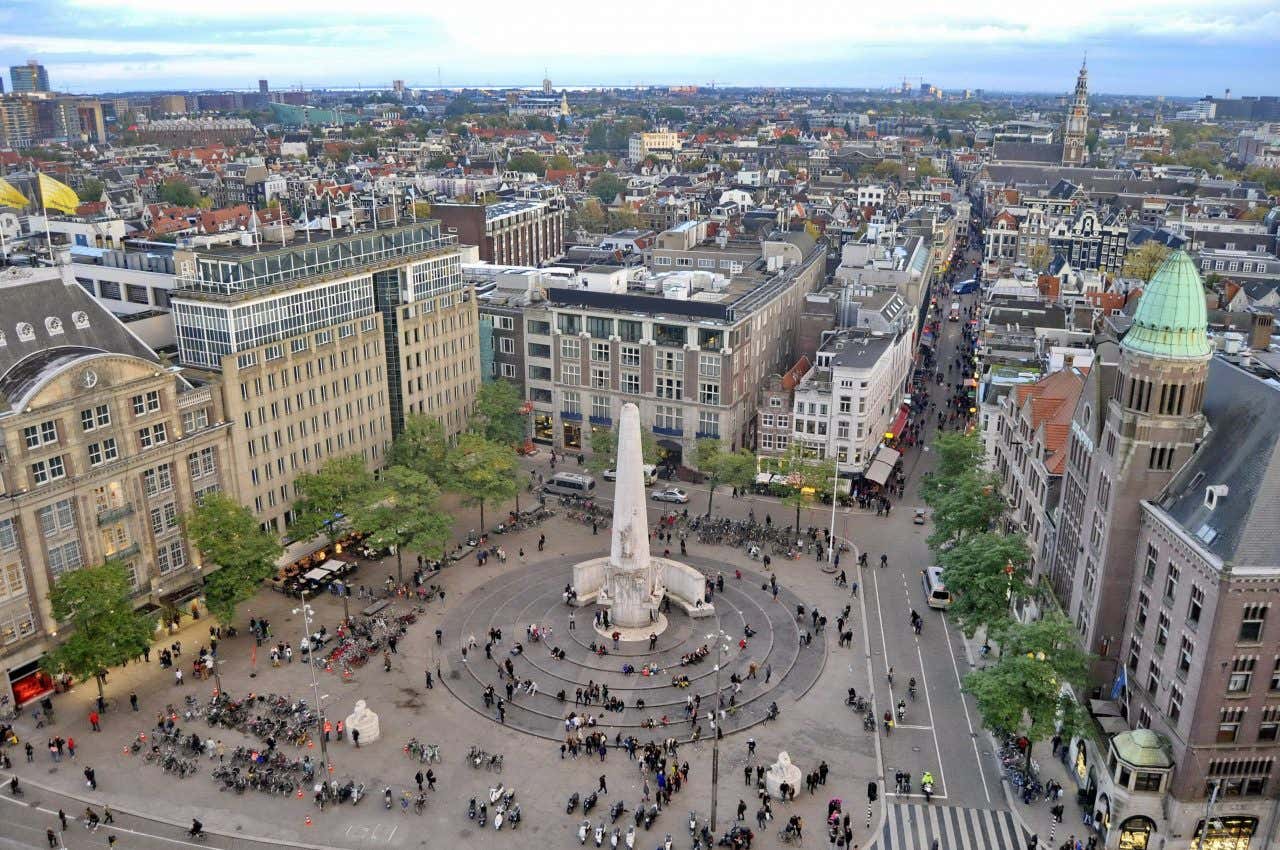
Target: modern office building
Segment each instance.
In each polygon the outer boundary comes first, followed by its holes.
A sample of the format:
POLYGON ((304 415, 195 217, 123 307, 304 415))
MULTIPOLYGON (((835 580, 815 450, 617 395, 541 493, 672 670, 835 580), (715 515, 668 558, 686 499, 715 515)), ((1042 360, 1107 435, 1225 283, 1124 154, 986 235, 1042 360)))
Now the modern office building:
POLYGON ((23 65, 10 66, 10 74, 12 85, 12 90, 15 94, 51 91, 49 77, 46 69, 36 60, 32 59, 23 65))
POLYGON ((0 98, 0 146, 21 149, 29 147, 34 144, 38 136, 38 122, 35 102, 29 98, 9 96, 0 98))
POLYGON ((21 703, 45 694, 50 684, 37 668, 59 627, 49 608, 48 593, 60 574, 113 559, 129 568, 137 607, 180 607, 200 593, 200 563, 180 532, 179 519, 202 495, 230 484, 229 429, 216 388, 196 383, 162 360, 80 287, 65 264, 54 268, 0 270, 0 399, 0 666, 7 670, 8 687, 21 703))
POLYGON ((459 252, 453 239, 441 235, 438 221, 313 237, 285 236, 285 243, 257 244, 252 233, 188 239, 174 254, 179 284, 171 299, 181 363, 222 373, 240 498, 272 529, 282 532, 291 520, 297 475, 315 470, 332 457, 360 453, 371 468, 381 464, 385 448, 410 412, 438 417, 450 434, 460 431, 471 408, 479 379, 475 298, 461 277, 459 252))
POLYGON ((488 204, 466 204, 444 203, 432 204, 432 216, 439 219, 444 233, 456 237, 460 243, 479 246, 480 260, 497 265, 539 266, 558 259, 564 252, 564 227, 567 214, 562 199, 554 198, 548 200, 519 199, 488 204))

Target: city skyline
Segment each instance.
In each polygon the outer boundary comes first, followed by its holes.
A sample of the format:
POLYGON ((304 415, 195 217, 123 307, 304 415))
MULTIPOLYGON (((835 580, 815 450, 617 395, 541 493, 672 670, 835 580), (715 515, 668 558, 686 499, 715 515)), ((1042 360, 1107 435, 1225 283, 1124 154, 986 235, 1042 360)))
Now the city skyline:
POLYGON ((241 0, 183 10, 188 26, 174 28, 171 8, 154 0, 15 0, 0 11, 0 59, 6 67, 35 57, 48 67, 55 90, 92 92, 216 88, 248 89, 265 77, 276 87, 388 87, 392 78, 427 87, 536 85, 545 70, 557 86, 707 85, 877 88, 921 80, 943 88, 1065 93, 1084 53, 1090 58, 1092 92, 1179 96, 1266 94, 1280 67, 1272 45, 1280 34, 1280 12, 1257 0, 1229 0, 1210 9, 1182 0, 1173 3, 1127 2, 1120 11, 1095 0, 1068 9, 1012 8, 990 2, 957 7, 930 0, 904 16, 891 7, 860 10, 856 17, 821 8, 802 18, 778 18, 776 7, 754 0, 737 4, 729 33, 722 8, 683 9, 663 0, 623 22, 602 17, 581 1, 562 4, 554 15, 505 3, 496 4, 492 18, 506 22, 500 30, 479 26, 467 9, 392 3, 358 20, 335 2, 258 5, 241 0))

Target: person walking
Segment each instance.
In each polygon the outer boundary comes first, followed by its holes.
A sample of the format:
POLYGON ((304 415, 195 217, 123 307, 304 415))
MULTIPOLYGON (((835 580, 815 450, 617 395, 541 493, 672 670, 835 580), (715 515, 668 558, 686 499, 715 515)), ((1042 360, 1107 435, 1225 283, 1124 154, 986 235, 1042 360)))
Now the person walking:
POLYGON ((68 824, 67 817, 64 810, 59 809, 57 815, 58 816, 61 828, 61 831, 66 832, 68 824))
POLYGON ((104 804, 102 819, 104 824, 110 824, 114 823, 114 819, 113 814, 109 806, 104 804))
POLYGON ((46 833, 47 840, 49 848, 57 848, 59 843, 55 831, 52 827, 48 827, 46 833))
POLYGON ((95 791, 97 790, 96 773, 93 767, 86 767, 83 772, 89 787, 95 791))
POLYGON ((745 820, 745 815, 747 808, 747 806, 744 800, 740 799, 737 808, 737 820, 741 822, 745 820))
POLYGON ((129 698, 131 709, 135 712, 139 711, 138 704, 138 699, 137 694, 131 692, 129 698))
POLYGON ((606 775, 603 774, 599 776, 599 792, 604 794, 608 794, 606 775))

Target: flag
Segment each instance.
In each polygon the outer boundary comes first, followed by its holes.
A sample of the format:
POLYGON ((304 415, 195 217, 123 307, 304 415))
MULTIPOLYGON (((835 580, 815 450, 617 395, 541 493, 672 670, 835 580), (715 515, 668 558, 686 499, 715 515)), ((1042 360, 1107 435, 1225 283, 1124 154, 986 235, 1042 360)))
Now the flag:
POLYGON ((44 208, 58 211, 68 214, 74 214, 81 203, 75 191, 68 186, 40 172, 39 177, 39 186, 44 208))
POLYGON ((0 178, 0 206, 12 207, 21 209, 29 205, 29 200, 4 179, 0 178))
POLYGON ((1122 665, 1113 686, 1110 698, 1114 700, 1118 699, 1127 684, 1126 668, 1122 665))

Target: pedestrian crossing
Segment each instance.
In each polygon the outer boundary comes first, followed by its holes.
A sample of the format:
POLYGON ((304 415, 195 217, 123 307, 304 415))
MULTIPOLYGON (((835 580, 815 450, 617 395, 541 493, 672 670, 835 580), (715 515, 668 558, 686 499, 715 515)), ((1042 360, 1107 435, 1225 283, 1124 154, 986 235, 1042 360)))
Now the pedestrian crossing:
POLYGON ((889 804, 881 833, 875 846, 880 850, 934 850, 933 840, 938 840, 937 850, 1022 850, 1026 847, 1025 834, 1014 820, 1010 812, 974 808, 952 807, 927 804, 889 804))

